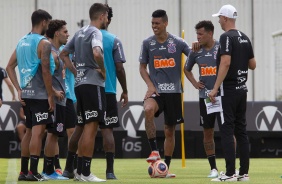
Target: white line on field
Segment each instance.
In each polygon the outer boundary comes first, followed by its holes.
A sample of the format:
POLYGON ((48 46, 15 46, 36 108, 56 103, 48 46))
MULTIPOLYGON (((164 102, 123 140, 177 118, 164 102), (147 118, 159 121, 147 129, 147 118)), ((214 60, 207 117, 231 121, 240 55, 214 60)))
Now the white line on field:
POLYGON ((17 177, 15 176, 18 176, 17 171, 17 159, 8 159, 8 166, 7 171, 6 184, 17 184, 17 177))

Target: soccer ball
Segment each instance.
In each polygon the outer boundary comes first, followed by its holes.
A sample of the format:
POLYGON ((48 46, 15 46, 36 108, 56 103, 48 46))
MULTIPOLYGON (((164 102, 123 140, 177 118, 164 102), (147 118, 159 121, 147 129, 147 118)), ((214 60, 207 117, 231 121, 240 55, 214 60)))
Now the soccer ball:
POLYGON ((149 167, 148 168, 148 174, 149 174, 151 178, 162 178, 166 177, 166 176, 168 172, 168 167, 164 161, 158 160, 158 161, 151 163, 149 167))

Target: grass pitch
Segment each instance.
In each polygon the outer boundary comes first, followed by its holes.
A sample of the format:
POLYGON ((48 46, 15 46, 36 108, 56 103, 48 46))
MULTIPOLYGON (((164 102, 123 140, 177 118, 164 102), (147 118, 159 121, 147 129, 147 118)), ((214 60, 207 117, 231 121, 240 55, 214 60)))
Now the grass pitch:
MULTIPOLYGON (((186 167, 182 169, 181 163, 181 159, 173 159, 170 167, 170 171, 176 174, 176 178, 171 179, 159 178, 154 179, 150 178, 147 171, 148 165, 144 159, 115 159, 115 173, 118 179, 113 181, 108 180, 106 183, 139 184, 150 184, 159 183, 163 184, 168 183, 178 184, 188 183, 195 184, 212 183, 209 178, 206 178, 209 172, 209 165, 207 159, 186 159, 186 167)), ((282 178, 279 177, 282 175, 282 159, 263 159, 251 159, 250 172, 249 171, 250 181, 247 183, 258 184, 277 184, 282 183, 282 178)), ((0 159, 0 184, 24 184, 35 183, 33 182, 18 182, 17 179, 20 169, 20 159, 0 159)), ((105 159, 94 159, 92 161, 91 171, 100 178, 105 178, 105 159)), ((217 166, 220 171, 225 170, 225 164, 224 159, 217 159, 217 166)), ((67 184, 65 183, 78 183, 71 180, 63 181, 56 181, 52 180, 43 183, 67 184)), ((41 157, 39 165, 39 171, 42 171, 42 163, 43 159, 41 157)), ((61 159, 61 165, 64 169, 65 159, 61 159)), ((239 168, 239 162, 237 158, 237 168, 239 168)))

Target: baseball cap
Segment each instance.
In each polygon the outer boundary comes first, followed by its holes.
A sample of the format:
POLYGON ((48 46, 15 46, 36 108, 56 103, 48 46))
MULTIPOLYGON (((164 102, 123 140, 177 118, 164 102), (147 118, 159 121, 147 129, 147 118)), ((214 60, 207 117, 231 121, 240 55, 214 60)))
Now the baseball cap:
POLYGON ((226 5, 222 6, 218 13, 212 15, 213 17, 224 16, 229 18, 236 19, 238 17, 237 14, 237 10, 231 5, 226 5))

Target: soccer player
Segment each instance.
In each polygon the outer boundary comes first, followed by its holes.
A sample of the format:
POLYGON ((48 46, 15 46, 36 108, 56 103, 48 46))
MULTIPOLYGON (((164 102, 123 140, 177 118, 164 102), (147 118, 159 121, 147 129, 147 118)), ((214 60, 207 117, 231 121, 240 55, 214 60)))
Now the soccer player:
POLYGON ((97 177, 90 172, 92 158, 94 149, 94 145, 99 123, 104 123, 104 119, 106 111, 105 80, 105 72, 103 53, 102 35, 100 31, 101 27, 106 27, 108 14, 108 8, 104 5, 100 3, 94 3, 90 8, 89 12, 90 20, 91 20, 90 25, 85 26, 75 33, 74 37, 67 44, 62 51, 60 55, 63 61, 66 61, 70 62, 69 54, 75 52, 75 59, 77 71, 75 90, 77 102, 78 123, 84 126, 78 145, 78 156, 82 156, 82 171, 79 179, 82 181, 99 182, 107 181, 97 177))
MULTIPOLYGON (((47 178, 58 180, 65 180, 69 178, 64 177, 57 173, 54 169, 55 161, 56 163, 56 169, 60 168, 58 161, 58 154, 59 150, 58 145, 58 137, 63 137, 65 128, 65 113, 66 105, 65 88, 64 75, 63 77, 64 63, 59 59, 60 50, 59 50, 62 45, 66 44, 69 36, 68 31, 66 27, 66 22, 63 20, 52 20, 49 25, 47 32, 46 30, 46 35, 51 43, 51 48, 53 57, 55 61, 56 67, 54 74, 52 78, 52 83, 55 96, 55 100, 56 104, 54 114, 54 123, 52 127, 48 129, 45 147, 44 152, 44 167, 43 172, 47 178), (57 154, 56 159, 54 158, 57 154), (55 144, 55 149, 53 148, 55 144)), ((76 71, 74 65, 72 69, 75 73, 76 71)))
POLYGON ((196 52, 190 52, 186 62, 184 71, 187 78, 192 84, 195 88, 199 90, 199 96, 200 118, 200 124, 203 128, 204 141, 204 146, 205 150, 211 169, 210 174, 207 176, 210 178, 214 178, 218 176, 218 170, 216 164, 216 160, 214 138, 214 128, 216 113, 207 114, 206 106, 204 100, 209 97, 207 95, 212 89, 216 79, 216 56, 219 46, 219 42, 213 39, 214 27, 211 21, 204 20, 199 22, 195 25, 195 27, 198 41, 201 46, 200 50, 196 52), (192 69, 195 64, 197 64, 199 68, 199 81, 196 80, 192 72, 192 69))
POLYGON ((212 180, 213 181, 248 181, 249 179, 248 173, 249 169, 249 142, 246 130, 246 114, 247 88, 246 83, 248 75, 248 68, 252 70, 256 69, 256 63, 251 42, 247 36, 242 32, 236 29, 236 25, 235 24, 237 16, 237 10, 231 5, 223 5, 218 13, 212 15, 215 17, 219 17, 219 21, 221 28, 225 31, 220 37, 220 46, 217 55, 217 78, 214 86, 212 90, 208 95, 213 103, 215 102, 218 91, 220 92, 223 112, 217 113, 218 123, 221 135, 222 146, 226 163, 226 173, 219 176, 220 177, 212 180), (235 175, 235 152, 233 135, 235 135, 239 150, 240 158, 240 164, 239 175, 235 175))
POLYGON ((116 79, 118 79, 123 91, 120 97, 120 101, 123 101, 121 107, 127 106, 128 100, 126 78, 125 69, 124 71, 123 63, 126 62, 121 41, 114 35, 108 32, 107 29, 110 23, 113 16, 112 7, 107 7, 109 8, 108 15, 108 22, 106 27, 102 28, 101 32, 102 32, 103 37, 104 59, 106 71, 106 76, 105 87, 107 107, 106 110, 106 119, 104 124, 100 125, 101 132, 103 137, 103 146, 106 156, 107 165, 106 172, 106 179, 116 179, 113 166, 114 162, 115 144, 113 133, 113 128, 120 126, 119 122, 116 95, 116 79))
MULTIPOLYGON (((149 157, 147 158, 147 162, 153 162, 160 159, 160 157, 156 141, 156 129, 154 121, 154 117, 158 117, 160 113, 164 112, 165 121, 164 132, 165 136, 164 147, 164 152, 165 162, 169 168, 175 145, 175 126, 178 124, 183 123, 182 110, 181 94, 183 91, 181 84, 181 73, 182 69, 181 64, 181 56, 183 52, 187 56, 190 51, 189 47, 184 40, 167 32, 166 28, 168 24, 168 17, 165 10, 159 10, 152 12, 152 27, 154 35, 144 40, 143 42, 139 59, 140 64, 139 71, 148 88, 144 98, 145 123, 145 127, 149 143, 152 151, 149 157), (149 73, 147 70, 147 64, 149 67, 149 73)), ((166 177, 168 178, 175 177, 175 174, 168 173, 166 177)))
POLYGON ((13 85, 9 79, 6 71, 4 68, 0 67, 0 101, 3 101, 2 88, 2 83, 4 80, 7 85, 12 95, 12 100, 15 101, 16 99, 13 85))
POLYGON ((52 78, 51 74, 54 72, 55 64, 52 56, 51 55, 51 43, 43 36, 48 28, 48 26, 52 17, 49 13, 40 9, 33 12, 31 17, 32 25, 32 29, 30 33, 21 38, 17 45, 16 49, 12 54, 6 69, 11 80, 18 93, 18 98, 23 106, 26 119, 26 125, 27 129, 24 137, 21 143, 21 171, 18 180, 39 181, 43 181, 44 179, 38 172, 38 164, 42 145, 42 141, 45 130, 47 124, 53 123, 51 116, 54 109, 54 94, 52 88, 52 78), (20 85, 17 79, 15 67, 18 66, 20 78, 20 85), (28 171, 29 154, 30 156, 30 171, 28 171))

